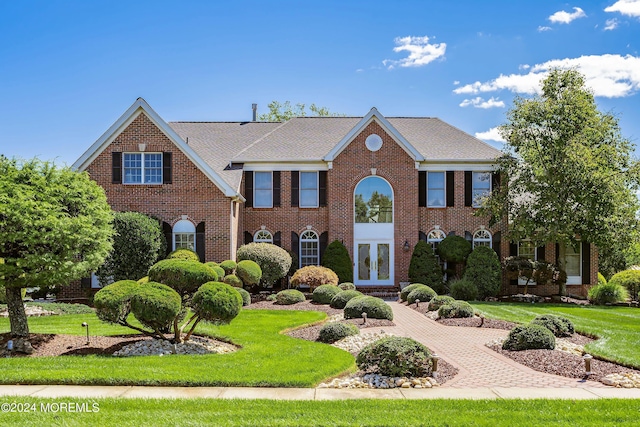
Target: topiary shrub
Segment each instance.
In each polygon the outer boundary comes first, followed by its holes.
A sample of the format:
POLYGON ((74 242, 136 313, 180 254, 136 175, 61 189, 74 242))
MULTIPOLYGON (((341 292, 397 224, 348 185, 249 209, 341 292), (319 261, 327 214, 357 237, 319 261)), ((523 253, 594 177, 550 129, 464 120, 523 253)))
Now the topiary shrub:
POLYGON ((166 259, 177 259, 193 261, 200 261, 198 254, 192 250, 183 248, 179 248, 171 252, 167 255, 166 259))
POLYGON ((450 285, 450 292, 452 297, 457 300, 472 301, 477 300, 478 296, 478 289, 474 282, 466 279, 461 279, 452 281, 450 285))
POLYGON ((495 251, 487 246, 477 246, 467 258, 466 268, 462 279, 468 280, 475 284, 477 288, 478 297, 481 301, 488 297, 496 296, 500 291, 502 276, 501 266, 500 261, 495 251))
POLYGON ((376 372, 382 375, 397 377, 423 377, 429 375, 432 369, 431 355, 428 349, 420 343, 410 338, 402 337, 387 337, 374 342, 365 347, 358 355, 356 361, 358 367, 364 371, 376 372))
POLYGON ((632 300, 637 301, 638 299, 638 293, 640 289, 640 270, 626 270, 615 274, 611 278, 608 283, 609 284, 619 285, 624 287, 628 292, 629 296, 632 300))
POLYGON ((440 317, 445 318, 466 318, 474 316, 474 311, 472 306, 468 302, 455 300, 444 305, 439 308, 438 313, 440 317))
POLYGON ((343 290, 356 290, 356 286, 353 283, 349 282, 339 283, 338 287, 343 290))
POLYGON ((429 302, 429 311, 435 311, 439 310, 442 306, 450 303, 456 300, 452 297, 447 295, 439 295, 435 297, 429 302))
POLYGON ((182 297, 193 294, 202 284, 209 282, 218 280, 218 275, 214 270, 197 261, 190 261, 179 259, 168 259, 157 262, 149 271, 149 281, 162 283, 170 287, 179 293, 182 297))
POLYGON ((331 299, 330 305, 332 308, 343 309, 349 300, 357 297, 364 296, 361 292, 354 290, 346 290, 338 293, 331 299))
POLYGON ((211 261, 207 262, 206 261, 205 265, 211 268, 218 266, 219 266, 219 263, 211 261))
POLYGON ((321 265, 334 271, 338 277, 340 282, 349 282, 353 281, 353 265, 347 249, 339 240, 335 240, 326 247, 321 261, 321 265))
POLYGON ((574 326, 570 320, 564 317, 554 315, 550 314, 545 314, 538 316, 531 321, 531 324, 534 324, 542 326, 548 329, 552 332, 554 336, 559 337, 565 337, 573 335, 574 331, 574 326))
POLYGON ((276 304, 283 305, 290 305, 306 301, 305 295, 301 292, 297 290, 293 289, 288 289, 280 291, 276 295, 276 304))
POLYGON ((322 326, 319 332, 319 336, 318 340, 325 343, 332 343, 349 336, 356 335, 360 333, 359 327, 349 323, 329 322, 322 326))
POLYGON ((235 261, 231 260, 225 260, 218 265, 225 270, 225 275, 228 275, 233 274, 236 268, 237 264, 235 261))
POLYGON ((410 281, 416 283, 421 283, 431 287, 438 293, 444 293, 443 272, 430 244, 424 241, 420 240, 414 248, 409 267, 408 276, 410 281))
POLYGON ((421 283, 414 283, 409 285, 402 289, 400 293, 400 297, 401 301, 407 301, 407 296, 408 298, 409 293, 415 289, 422 286, 427 286, 421 283))
POLYGON ((314 302, 322 304, 330 304, 334 296, 343 291, 337 286, 333 285, 320 285, 313 291, 312 300, 314 302))
POLYGON ((137 281, 137 283, 142 284, 148 283, 149 281, 149 276, 144 276, 146 277, 143 277, 137 281))
POLYGON ((553 350, 555 347, 555 338, 552 332, 548 329, 542 326, 534 324, 527 325, 522 325, 514 327, 509 333, 507 338, 503 343, 502 349, 516 351, 531 349, 549 349, 553 350))
POLYGON ((432 289, 426 285, 422 285, 414 288, 407 296, 407 303, 412 304, 416 302, 416 300, 420 300, 420 302, 429 302, 433 297, 437 296, 436 292, 432 289))
POLYGON ((588 298, 591 303, 598 305, 611 304, 626 301, 629 297, 627 289, 618 284, 609 281, 608 283, 591 287, 588 292, 588 298))
POLYGON ((266 297, 266 301, 271 301, 275 302, 277 299, 277 295, 275 294, 271 294, 266 297))
POLYGON ((268 243, 250 243, 240 247, 237 251, 237 261, 247 260, 251 260, 257 263, 260 267, 262 272, 261 285, 264 287, 270 287, 278 280, 286 275, 292 264, 292 258, 285 250, 275 245, 268 243))
POLYGON ((598 280, 597 284, 606 284, 607 282, 606 278, 599 272, 597 276, 598 280))
POLYGON ((151 281, 142 285, 138 285, 136 290, 131 298, 131 311, 135 317, 141 324, 150 328, 160 335, 160 330, 168 329, 180 312, 182 307, 182 303, 180 295, 169 286, 151 281))
POLYGON ((242 280, 238 277, 236 275, 232 274, 233 275, 228 275, 224 277, 223 281, 224 283, 236 288, 242 288, 243 284, 242 280))
POLYGON ((368 318, 393 320, 393 313, 391 307, 382 299, 371 296, 363 296, 350 299, 346 304, 344 308, 344 316, 346 319, 353 318, 361 318, 363 312, 366 313, 368 318))
POLYGON ((259 284, 262 276, 262 271, 260 267, 256 262, 249 260, 243 260, 238 262, 236 268, 236 274, 242 281, 246 286, 251 286, 259 284))
POLYGON ((296 271, 291 280, 291 285, 297 287, 304 285, 308 286, 312 292, 318 286, 327 284, 337 286, 338 282, 338 276, 331 270, 325 267, 319 266, 306 266, 296 271))
POLYGON ((221 267, 218 265, 219 266, 210 267, 216 274, 218 278, 219 279, 224 278, 226 275, 225 270, 221 267))
POLYGON ((217 324, 227 324, 238 315, 243 304, 243 298, 237 289, 220 282, 208 282, 199 287, 198 291, 193 295, 192 308, 194 313, 198 316, 199 320, 203 320, 217 324))
POLYGON ((439 256, 446 261, 455 263, 464 262, 472 251, 472 247, 471 243, 461 236, 453 235, 449 235, 439 242, 437 250, 439 256))
POLYGON ((102 321, 115 324, 123 324, 130 313, 131 309, 131 299, 136 290, 141 286, 138 282, 131 280, 123 280, 115 282, 100 289, 94 296, 94 303, 97 317, 102 321))
POLYGON ((242 306, 249 306, 251 302, 251 296, 249 292, 244 289, 240 288, 237 288, 233 287, 240 293, 242 300, 242 306))

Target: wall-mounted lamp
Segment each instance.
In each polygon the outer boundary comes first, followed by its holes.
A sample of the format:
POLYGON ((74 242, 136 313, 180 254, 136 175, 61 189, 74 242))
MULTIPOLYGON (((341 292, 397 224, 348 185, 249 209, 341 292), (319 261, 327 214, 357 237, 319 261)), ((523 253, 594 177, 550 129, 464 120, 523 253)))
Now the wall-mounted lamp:
POLYGON ((402 247, 403 251, 408 252, 410 248, 410 246, 408 240, 405 240, 405 241, 402 247))

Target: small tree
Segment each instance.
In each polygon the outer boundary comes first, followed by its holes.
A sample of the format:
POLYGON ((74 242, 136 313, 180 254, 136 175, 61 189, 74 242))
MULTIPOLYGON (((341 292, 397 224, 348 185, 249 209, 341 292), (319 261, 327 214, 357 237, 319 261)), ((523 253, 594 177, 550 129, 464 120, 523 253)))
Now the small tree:
POLYGON ((339 283, 349 282, 353 282, 353 265, 347 249, 341 241, 335 240, 329 244, 325 250, 322 260, 322 266, 326 267, 334 271, 337 275, 339 279, 339 283))
POLYGON ((462 237, 455 235, 449 235, 442 240, 438 245, 437 251, 440 258, 448 263, 447 273, 450 274, 455 275, 456 267, 455 269, 456 264, 465 262, 472 249, 471 243, 462 237))
POLYGON ((410 282, 415 283, 420 283, 428 286, 440 294, 444 291, 442 270, 430 244, 424 241, 420 240, 414 248, 409 267, 408 273, 410 282))
POLYGON ((468 280, 476 284, 478 291, 478 297, 482 300, 488 297, 496 296, 499 293, 501 285, 501 264, 495 251, 487 246, 477 246, 471 253, 468 258, 464 275, 464 279, 468 280))
POLYGON ((237 253, 237 261, 247 260, 251 260, 257 263, 260 267, 262 271, 261 285, 264 287, 270 287, 278 280, 285 276, 290 269, 292 260, 290 255, 283 249, 275 245, 268 243, 249 243, 238 248, 237 253))
POLYGON ((198 323, 203 320, 217 324, 227 324, 237 316, 242 308, 243 302, 241 294, 234 288, 226 284, 218 282, 209 282, 202 285, 194 295, 192 307, 194 314, 186 324, 193 322, 192 326, 185 338, 185 341, 189 339, 198 323))

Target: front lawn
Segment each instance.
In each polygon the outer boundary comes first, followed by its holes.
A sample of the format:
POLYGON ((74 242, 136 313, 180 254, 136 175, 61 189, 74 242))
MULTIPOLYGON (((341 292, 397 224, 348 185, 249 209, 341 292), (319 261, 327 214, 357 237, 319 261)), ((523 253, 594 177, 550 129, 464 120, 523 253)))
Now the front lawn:
POLYGON ((527 323, 540 314, 553 314, 565 316, 574 323, 577 332, 599 337, 598 341, 588 344, 584 350, 600 358, 640 369, 640 309, 627 307, 591 306, 580 306, 564 304, 496 303, 488 302, 474 302, 473 306, 487 317, 496 318, 521 323, 527 323))
MULTIPOLYGON (((320 321, 327 317, 325 313, 304 311, 244 310, 228 325, 219 327, 202 323, 197 328, 198 333, 225 338, 242 347, 238 352, 228 354, 148 356, 122 358, 98 356, 72 356, 17 358, 0 358, 1 384, 80 384, 133 385, 230 386, 312 387, 326 379, 355 369, 354 358, 350 354, 329 345, 292 338, 278 333, 283 330, 320 321)), ((91 335, 115 335, 132 333, 131 329, 102 323, 93 313, 33 318, 29 319, 31 333, 84 335, 86 331, 80 326, 84 322, 89 323, 91 335)), ((9 320, 4 318, 0 320, 0 332, 9 331, 9 320)))

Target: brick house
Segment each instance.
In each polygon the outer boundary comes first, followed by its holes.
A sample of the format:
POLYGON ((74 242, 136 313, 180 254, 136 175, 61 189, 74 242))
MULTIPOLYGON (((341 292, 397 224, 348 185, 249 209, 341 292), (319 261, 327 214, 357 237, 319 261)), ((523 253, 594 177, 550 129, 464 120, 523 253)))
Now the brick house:
MULTIPOLYGON (((489 245, 502 257, 519 254, 555 262, 556 245, 535 248, 526 242, 514 243, 501 239, 504 224, 489 229, 486 218, 473 216, 477 200, 500 182, 492 170, 499 151, 435 117, 385 117, 374 107, 363 117, 300 117, 281 123, 254 121, 244 122, 166 122, 140 97, 72 166, 87 173, 104 188, 112 208, 117 211, 139 211, 161 219, 170 248, 187 247, 194 249, 205 262, 233 259, 237 248, 246 242, 270 242, 297 253, 300 266, 319 263, 327 243, 337 239, 345 243, 354 263, 354 282, 357 286, 395 287, 408 280, 407 273, 413 247, 420 238, 435 245, 447 235, 456 233, 476 245, 489 245)), ((593 245, 583 244, 578 252, 570 252, 569 293, 584 294, 586 285, 597 281, 597 253, 593 245)), ((502 293, 518 293, 518 282, 504 280, 502 293)), ((65 289, 63 297, 79 296, 84 291, 74 286, 65 289)), ((554 294, 558 289, 540 287, 531 291, 541 295, 554 294)), ((82 285, 91 288, 89 280, 82 285)))

